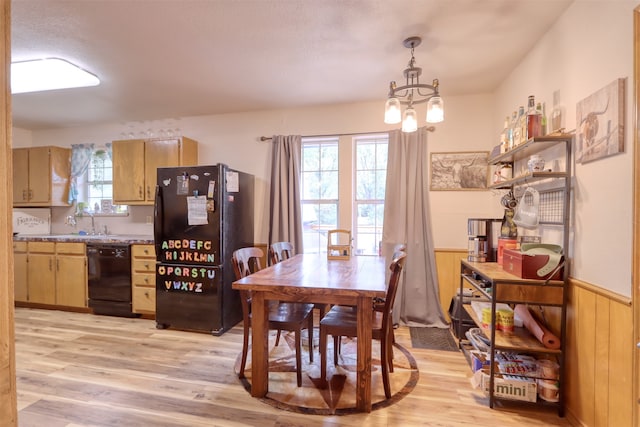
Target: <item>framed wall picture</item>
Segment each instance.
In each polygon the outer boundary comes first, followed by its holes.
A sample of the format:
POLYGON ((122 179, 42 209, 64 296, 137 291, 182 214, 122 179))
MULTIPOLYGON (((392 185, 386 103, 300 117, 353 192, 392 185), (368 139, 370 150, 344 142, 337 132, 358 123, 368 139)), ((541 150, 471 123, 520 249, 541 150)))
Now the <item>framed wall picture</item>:
POLYGON ((488 181, 488 163, 489 151, 483 151, 481 152, 437 152, 431 153, 430 164, 430 189, 434 191, 477 190, 486 190, 488 181))
POLYGON ((577 103, 576 116, 576 159, 578 163, 585 163, 616 154, 624 152, 625 83, 625 79, 619 78, 581 101, 577 103))

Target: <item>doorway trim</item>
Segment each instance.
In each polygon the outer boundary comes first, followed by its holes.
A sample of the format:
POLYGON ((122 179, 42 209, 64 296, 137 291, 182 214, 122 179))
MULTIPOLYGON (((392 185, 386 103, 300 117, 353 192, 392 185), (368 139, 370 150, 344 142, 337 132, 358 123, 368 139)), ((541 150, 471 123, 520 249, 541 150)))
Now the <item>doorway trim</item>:
MULTIPOLYGON (((633 253, 632 282, 633 290, 632 295, 633 325, 633 333, 634 345, 640 342, 640 290, 640 150, 638 146, 640 140, 638 126, 640 122, 640 115, 639 111, 640 97, 640 5, 634 9, 633 26, 634 39, 633 44, 633 79, 634 83, 633 104, 633 141, 634 147, 633 198, 633 253)), ((633 425, 640 425, 640 353, 639 349, 634 349, 633 366, 632 370, 634 407, 633 414, 633 425)))

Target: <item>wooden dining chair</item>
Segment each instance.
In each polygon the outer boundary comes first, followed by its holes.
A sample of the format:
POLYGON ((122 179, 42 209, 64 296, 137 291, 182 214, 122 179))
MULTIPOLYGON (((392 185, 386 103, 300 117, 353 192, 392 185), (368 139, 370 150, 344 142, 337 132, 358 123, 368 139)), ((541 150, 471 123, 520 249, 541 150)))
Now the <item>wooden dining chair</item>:
MULTIPOLYGON (((294 251, 293 246, 290 242, 284 241, 280 242, 276 242, 271 244, 269 248, 269 258, 272 266, 273 265, 289 258, 294 255, 294 251)), ((322 319, 329 307, 329 304, 319 303, 314 303, 314 308, 319 309, 319 318, 322 319)), ((276 343, 278 342, 279 336, 277 337, 276 343)))
MULTIPOLYGON (((390 331, 391 337, 389 348, 389 353, 390 360, 388 365, 389 369, 389 372, 393 373, 393 345, 396 341, 395 336, 394 329, 400 325, 393 323, 390 331)), ((373 310, 376 311, 382 312, 384 309, 385 298, 374 298, 373 305, 373 310)), ((398 252, 404 252, 406 255, 406 249, 407 247, 405 243, 401 243, 394 245, 393 252, 394 254, 398 252)), ((340 339, 337 339, 338 347, 337 351, 340 352, 340 339)), ((404 269, 402 274, 406 274, 405 273, 404 269)))
MULTIPOLYGON (((401 273, 405 263, 406 255, 403 251, 395 252, 390 267, 391 273, 385 298, 380 308, 374 307, 372 323, 372 338, 380 341, 380 348, 383 383, 385 395, 387 399, 391 397, 391 391, 389 379, 390 366, 392 362, 393 327, 392 322, 393 306, 401 273)), ((337 365, 339 341, 341 336, 357 337, 357 313, 352 307, 342 306, 333 306, 320 322, 320 338, 321 380, 326 382, 326 358, 327 336, 332 335, 334 339, 334 365, 337 365)))
MULTIPOLYGON (((277 330, 279 335, 282 330, 294 332, 295 338, 297 384, 299 388, 302 384, 301 337, 301 330, 307 328, 309 337, 309 342, 312 343, 313 337, 313 304, 282 302, 274 302, 269 305, 269 329, 277 330)), ((265 255, 261 249, 254 247, 237 249, 232 256, 232 262, 237 281, 261 269, 260 259, 265 255)), ((244 372, 248 353, 249 331, 251 324, 251 293, 247 291, 240 291, 241 302, 242 306, 244 335, 241 362, 239 373, 239 378, 244 378, 244 372)), ((309 344, 309 360, 313 363, 313 346, 309 344)))

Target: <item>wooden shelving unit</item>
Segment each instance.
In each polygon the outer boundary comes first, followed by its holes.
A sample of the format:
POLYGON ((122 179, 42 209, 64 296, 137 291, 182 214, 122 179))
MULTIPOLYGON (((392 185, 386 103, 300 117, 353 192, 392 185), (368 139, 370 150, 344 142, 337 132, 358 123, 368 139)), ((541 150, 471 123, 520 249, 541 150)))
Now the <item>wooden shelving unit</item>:
MULTIPOLYGON (((512 352, 533 354, 542 358, 556 359, 560 367, 558 380, 559 388, 559 400, 551 404, 557 405, 559 416, 564 416, 564 393, 566 325, 566 305, 567 297, 566 286, 569 270, 568 256, 565 252, 565 265, 562 280, 524 279, 504 271, 501 265, 494 263, 480 263, 461 260, 460 295, 464 294, 463 289, 470 288, 484 300, 491 303, 491 323, 485 326, 469 304, 460 304, 458 310, 465 310, 488 338, 490 343, 489 360, 496 361, 497 352, 512 352), (517 304, 524 304, 542 307, 555 307, 559 312, 559 334, 561 345, 559 349, 547 348, 524 327, 515 327, 513 332, 504 332, 496 328, 496 306, 499 302, 513 306, 517 304)), ((515 163, 524 161, 532 155, 555 147, 558 152, 564 145, 564 167, 553 171, 549 169, 538 172, 524 172, 506 181, 489 186, 494 189, 508 189, 516 193, 526 186, 539 184, 546 185, 552 183, 554 204, 551 208, 541 202, 539 214, 542 219, 547 217, 545 210, 555 211, 547 216, 552 219, 540 222, 541 226, 562 227, 563 248, 569 248, 569 237, 571 161, 571 149, 572 135, 564 134, 533 138, 506 153, 499 154, 488 161, 490 165, 510 164, 514 169, 515 163)), ((496 396, 494 388, 495 380, 498 369, 495 363, 490 363, 489 394, 489 406, 493 407, 496 400, 505 398, 496 396)), ((462 326, 460 322, 457 336, 462 337, 462 326)), ((466 344, 463 337, 460 341, 460 349, 464 348, 466 344)), ((458 318, 462 318, 463 312, 458 312, 458 318)))

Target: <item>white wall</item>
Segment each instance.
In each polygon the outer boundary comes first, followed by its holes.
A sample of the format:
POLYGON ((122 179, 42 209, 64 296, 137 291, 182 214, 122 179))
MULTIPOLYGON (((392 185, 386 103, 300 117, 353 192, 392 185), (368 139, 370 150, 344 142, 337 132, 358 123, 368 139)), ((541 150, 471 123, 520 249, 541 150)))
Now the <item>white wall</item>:
POLYGON ((576 128, 576 103, 619 78, 627 78, 626 98, 626 153, 583 164, 574 165, 573 191, 574 195, 572 233, 573 243, 571 276, 626 296, 631 296, 633 193, 633 70, 633 9, 640 4, 638 1, 615 0, 599 1, 577 0, 538 43, 496 92, 494 127, 493 131, 497 134, 502 126, 504 116, 518 106, 525 104, 528 95, 534 94, 538 100, 545 101, 548 114, 551 109, 554 91, 559 91, 565 113, 564 125, 569 131, 576 128))
MULTIPOLYGON (((199 160, 201 164, 223 163, 256 176, 256 242, 266 242, 268 234, 268 191, 270 148, 269 142, 260 142, 258 137, 279 134, 317 135, 385 131, 394 128, 382 123, 384 100, 380 102, 233 114, 184 117, 178 121, 183 134, 199 141, 199 160)), ((473 95, 475 96, 445 98, 446 118, 429 137, 430 151, 488 151, 498 142, 492 128, 492 95, 473 95)), ((451 192, 432 192, 431 215, 436 247, 467 248, 466 221, 467 217, 493 217, 501 215, 495 196, 490 191, 455 191, 451 192)), ((128 124, 109 124, 104 126, 38 131, 14 130, 14 147, 50 145, 68 146, 72 144, 93 142, 99 145, 121 137, 121 133, 128 130, 128 124)), ((152 227, 145 223, 145 217, 153 212, 147 207, 132 207, 133 216, 125 219, 99 218, 100 224, 106 224, 115 233, 151 233, 152 227)), ((68 232, 68 228, 60 223, 72 209, 54 208, 52 232, 68 232)))

